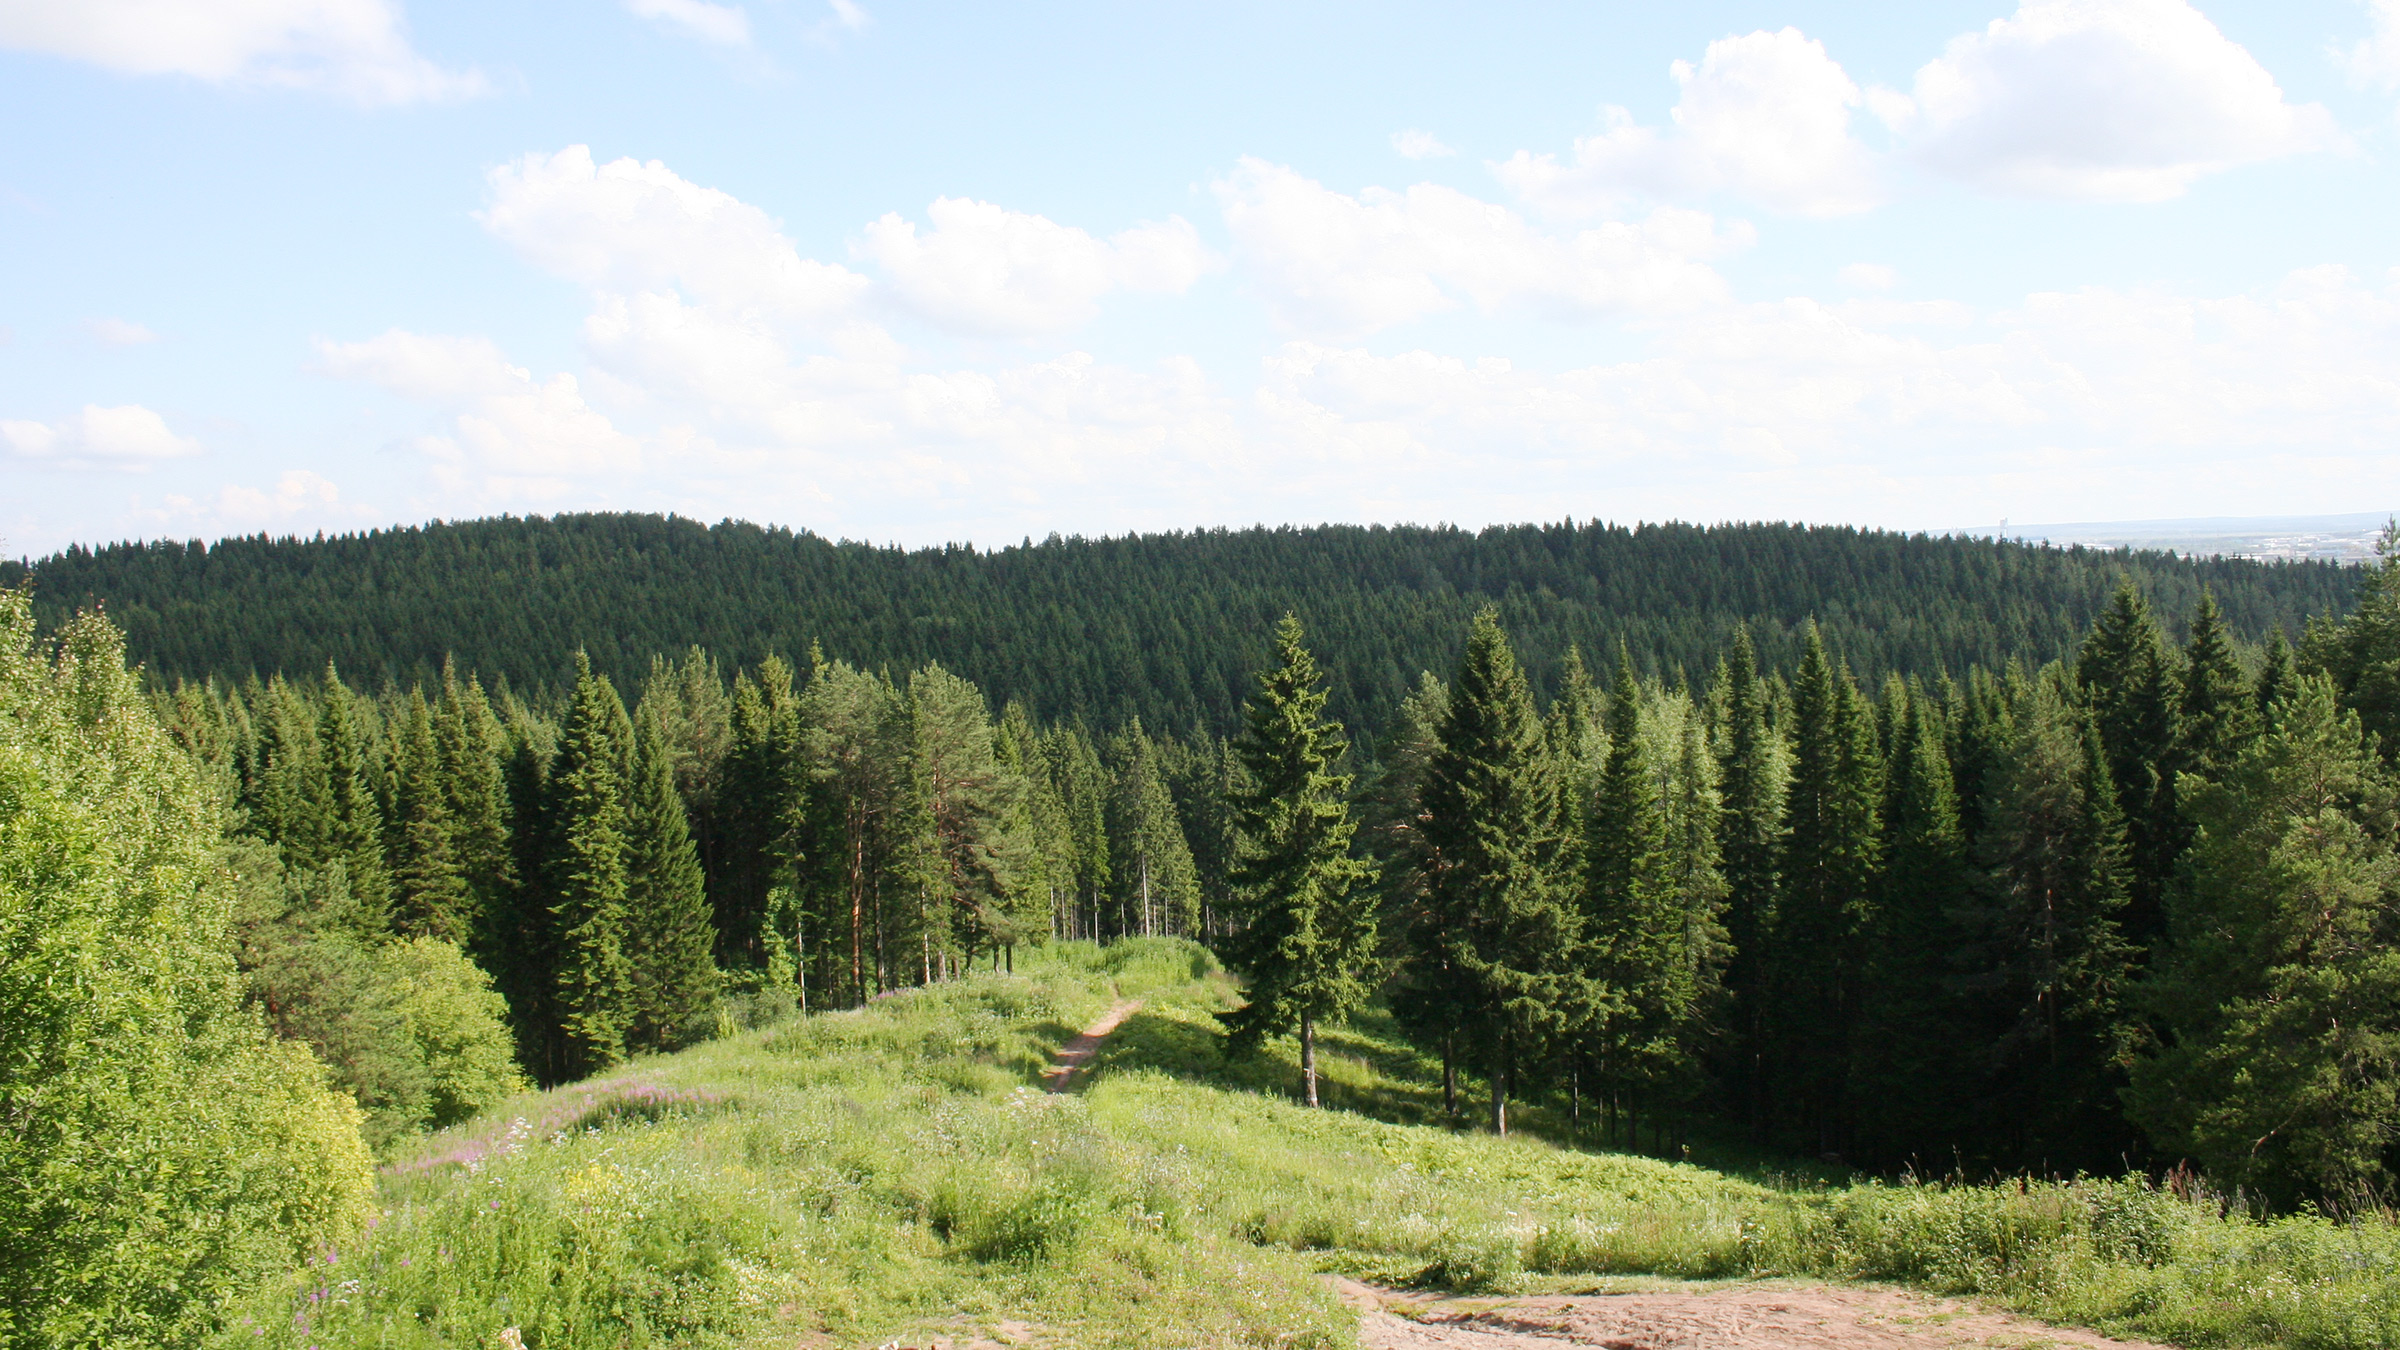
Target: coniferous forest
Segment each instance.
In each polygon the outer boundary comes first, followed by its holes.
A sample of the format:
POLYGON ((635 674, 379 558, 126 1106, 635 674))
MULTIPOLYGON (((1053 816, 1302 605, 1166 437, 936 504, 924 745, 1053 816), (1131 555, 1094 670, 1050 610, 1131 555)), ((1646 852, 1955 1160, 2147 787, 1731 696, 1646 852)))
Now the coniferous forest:
POLYGON ((2400 1162, 2400 535, 2364 570, 2056 550, 1794 527, 1249 532, 909 554, 651 517, 467 523, 353 538, 77 551, 36 565, 12 603, 21 648, 44 610, 68 660, 148 664, 108 699, 147 701, 178 800, 231 830, 216 856, 239 998, 326 1063, 379 1144, 499 1100, 800 1010, 828 1010, 994 966, 1051 939, 1183 934, 1217 949, 1247 982, 1231 1043, 1297 1035, 1313 1105, 1316 1032, 1379 997, 1442 1068, 1447 1111, 1506 1133, 1513 1103, 1546 1103, 1596 1142, 1663 1152, 1699 1134, 1881 1172, 2067 1175, 2190 1166, 2277 1207, 2376 1192, 2400 1162))

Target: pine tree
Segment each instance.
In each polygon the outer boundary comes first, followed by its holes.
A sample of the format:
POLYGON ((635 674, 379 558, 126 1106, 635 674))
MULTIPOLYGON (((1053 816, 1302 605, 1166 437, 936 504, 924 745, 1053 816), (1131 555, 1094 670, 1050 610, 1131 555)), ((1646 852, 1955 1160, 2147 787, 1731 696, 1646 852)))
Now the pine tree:
POLYGON ((461 945, 469 938, 474 918, 457 856, 455 824, 445 786, 445 764, 431 708, 420 690, 411 689, 395 734, 394 774, 396 790, 391 849, 396 931, 408 936, 430 936, 461 945))
POLYGON ((836 996, 858 1004, 893 984, 892 941, 913 936, 896 932, 885 902, 909 845, 923 837, 910 791, 913 776, 905 700, 888 679, 818 655, 793 719, 799 730, 791 755, 805 788, 794 793, 785 829, 812 840, 806 863, 808 900, 794 921, 821 923, 823 935, 817 946, 836 996))
POLYGON ((693 1040, 714 1006, 718 977, 712 956, 717 942, 697 852, 692 840, 684 800, 676 785, 675 746, 661 710, 645 700, 641 706, 627 818, 626 945, 632 976, 632 1010, 628 1042, 663 1051, 693 1040))
POLYGON ((2125 823, 2117 809, 2099 731, 2082 719, 2065 672, 2054 667, 2035 679, 2015 718, 2020 737, 1997 784, 1986 832, 1978 844, 1988 885, 1970 913, 1967 995, 1984 1009, 1990 1081, 1979 1103, 1991 1144, 2003 1165, 2095 1168, 2119 1163, 2131 1143, 2114 1105, 2123 1080, 2118 1054, 2124 1004, 2136 959, 2119 926, 2129 890, 2125 823))
POLYGON ((1068 911, 1066 933, 1068 937, 1099 938, 1104 901, 1112 882, 1108 821, 1111 793, 1110 778, 1088 736, 1074 726, 1057 728, 1048 742, 1049 771, 1064 805, 1075 856, 1075 897, 1068 911))
POLYGON ((1136 718, 1112 743, 1114 766, 1108 817, 1109 871, 1115 881, 1120 934, 1190 932, 1198 917, 1198 889, 1189 847, 1159 766, 1157 748, 1136 718))
POLYGON ((2146 948, 2163 925, 2163 893, 2182 843, 2183 832, 2175 800, 2179 689, 2172 657, 2140 591, 2128 579, 2123 581, 2079 652, 2075 674, 2107 752, 2110 777, 2127 821, 2131 892, 2123 921, 2128 938, 2146 948))
POLYGON ((929 665, 909 679, 908 707, 917 790, 924 803, 923 873, 930 912, 922 919, 926 947, 946 964, 960 941, 968 963, 980 949, 995 953, 1024 939, 1011 898, 1027 841, 1010 830, 1021 810, 1022 781, 1003 770, 995 747, 995 730, 980 690, 937 665, 929 665))
POLYGON ((624 1056, 635 1012, 635 977, 627 945, 634 734, 628 717, 611 681, 592 672, 588 658, 578 652, 575 695, 552 776, 559 849, 551 864, 552 890, 551 921, 558 958, 555 980, 558 1019, 554 1074, 561 1081, 583 1077, 619 1062, 624 1056))
MULTIPOLYGON (((2179 770, 2213 780, 2236 758, 2257 729, 2252 684, 2243 671, 2233 651, 2231 635, 2211 593, 2204 588, 2192 617, 2177 718, 2179 742, 2174 760, 2179 770)), ((2179 847, 2186 836, 2178 830, 2179 847)))
POLYGON ((770 656, 754 671, 737 675, 731 703, 729 736, 713 823, 716 845, 708 881, 720 946, 719 959, 729 968, 764 964, 760 942, 766 898, 778 866, 780 845, 796 811, 794 792, 800 769, 791 761, 797 730, 792 671, 780 657, 770 656))
POLYGON ((1853 1060, 1863 988, 1864 936, 1872 930, 1879 875, 1881 774, 1872 711, 1844 668, 1836 669, 1813 625, 1804 630, 1803 658, 1793 692, 1794 760, 1776 925, 1769 942, 1774 959, 1771 1019, 1780 1031, 1782 1082, 1792 1122, 1821 1152, 1838 1154, 1848 1148, 1854 1115, 1853 1060))
POLYGON ((1350 851, 1356 827, 1347 800, 1352 777, 1336 771, 1349 748, 1340 725, 1323 715, 1328 696, 1296 616, 1287 615, 1276 630, 1279 667, 1259 674, 1257 694, 1245 706, 1245 731, 1234 747, 1246 772, 1246 788, 1231 800, 1237 845, 1232 877, 1239 910, 1223 951, 1247 981, 1245 1006, 1223 1016, 1236 1046, 1254 1046, 1265 1036, 1297 1026, 1306 1103, 1318 1106, 1316 1028, 1347 1016, 1366 1000, 1376 937, 1372 867, 1350 851))
POLYGON ((1030 940, 1044 934, 1063 938, 1076 888, 1076 847, 1066 805, 1053 780, 1043 742, 1023 704, 1012 700, 1004 710, 997 739, 1002 768, 1022 780, 1021 828, 1028 841, 1016 883, 1020 897, 1016 928, 1030 940))
POLYGON ((1530 687, 1491 609, 1476 616, 1421 794, 1426 842, 1440 866, 1427 885, 1431 922, 1420 927, 1417 961, 1443 970, 1434 987, 1461 1001, 1453 1017, 1463 1033, 1481 1041, 1490 1075, 1492 1127, 1503 1135, 1515 1065, 1540 1059, 1549 1041, 1600 1000, 1588 981, 1584 934, 1572 899, 1574 879, 1559 863, 1571 849, 1559 780, 1530 687))
POLYGON ((1720 857, 1726 893, 1726 923, 1730 951, 1724 981, 1732 1003, 1733 1033, 1726 1057, 1729 1094, 1739 1116, 1757 1130, 1765 1126, 1766 1057, 1770 1042, 1765 1020, 1769 1007, 1767 941, 1774 924, 1789 769, 1783 739, 1768 727, 1768 693, 1759 680, 1748 626, 1740 624, 1720 665, 1713 697, 1717 705, 1716 756, 1721 769, 1720 857))
POLYGON ((471 675, 461 682, 452 664, 445 660, 435 726, 441 765, 441 783, 451 821, 454 858, 467 895, 470 918, 469 949, 486 969, 497 971, 503 963, 495 945, 520 878, 511 845, 510 803, 505 768, 509 750, 506 733, 495 716, 479 680, 471 675))
POLYGON ((2172 895, 2169 938, 2143 1000, 2158 1018, 2166 1043, 2134 1068, 2128 1107, 2166 1150, 2198 1159, 2220 1185, 2238 1185, 2283 1205, 2306 1198, 2372 1195, 2389 1185, 2389 1160, 2400 1137, 2400 854, 2400 793, 2356 713, 2341 709, 2331 680, 2311 675, 2279 704, 2277 722, 2214 783, 2191 782, 2185 803, 2197 830, 2188 868, 2172 895))
POLYGON ((375 767, 371 761, 371 730, 361 723, 369 711, 329 663, 320 692, 319 733, 324 750, 327 784, 326 848, 329 859, 344 865, 352 893, 366 913, 388 916, 391 908, 391 880, 383 846, 384 814, 375 792, 375 767))
POLYGON ((1956 1136, 1956 1102, 1968 1061, 1956 1047, 1961 1011, 1950 989, 1960 937, 1953 914, 1968 901, 1970 875, 1942 709, 1920 688, 1903 686, 1887 696, 1886 705, 1899 707, 1887 778, 1884 869, 1863 1017, 1868 1034, 1863 1082, 1881 1106, 1861 1119, 1869 1149, 1882 1158, 1933 1157, 1956 1136))
POLYGON ((2278 628, 2269 644, 2253 694, 2256 727, 2262 731, 2271 727, 2273 710, 2277 702, 2290 694, 2295 686, 2294 653, 2282 630, 2278 628))

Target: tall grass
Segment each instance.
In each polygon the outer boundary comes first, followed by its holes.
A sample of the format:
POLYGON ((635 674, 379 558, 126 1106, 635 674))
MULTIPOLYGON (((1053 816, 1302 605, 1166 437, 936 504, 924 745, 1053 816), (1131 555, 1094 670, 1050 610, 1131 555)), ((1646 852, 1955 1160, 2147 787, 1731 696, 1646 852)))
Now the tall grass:
POLYGON ((1353 1323, 1314 1276, 1324 1270, 1466 1288, 1556 1287, 1597 1276, 1644 1274, 1710 1279, 1787 1275, 1905 1282, 2084 1324, 2204 1345, 2366 1346, 2400 1343, 2400 1240, 2388 1223, 2263 1222, 2136 1181, 2007 1186, 1769 1186, 1692 1166, 1441 1129, 1430 1066, 1369 1023, 1329 1037, 1322 1062, 1335 1110, 1308 1111, 1288 1099, 1296 1071, 1287 1054, 1226 1063, 1212 1013, 1228 1005, 1229 986, 1198 947, 1154 939, 1100 950, 1073 944, 1019 962, 1020 971, 894 996, 860 1010, 786 1021, 517 1103, 426 1142, 386 1171, 380 1221, 358 1248, 323 1254, 299 1280, 235 1316, 224 1342, 285 1348, 491 1346, 512 1326, 530 1350, 681 1344, 880 1344, 921 1335, 1034 1334, 1077 1345, 1354 1345, 1353 1323), (1037 1087, 1052 1051, 1119 996, 1147 1000, 1096 1061, 1085 1091, 1052 1097, 1037 1087))

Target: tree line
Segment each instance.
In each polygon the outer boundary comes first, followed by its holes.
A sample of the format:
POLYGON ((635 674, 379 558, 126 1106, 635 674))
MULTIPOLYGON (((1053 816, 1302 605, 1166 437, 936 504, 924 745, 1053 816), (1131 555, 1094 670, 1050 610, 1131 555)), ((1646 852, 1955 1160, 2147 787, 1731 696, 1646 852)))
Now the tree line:
POLYGON ((2280 637, 2246 655, 2205 591, 2172 642, 2136 585, 2123 583, 2071 659, 1864 685, 1821 632, 1807 629, 1793 670, 1765 673, 1739 630, 1704 686, 1640 675, 1623 647, 1603 679, 1571 655, 1557 696, 1538 701, 1497 613, 1477 616, 1453 679, 1424 678, 1391 728, 1360 812, 1383 876, 1392 1011, 1441 1058, 1452 1111, 1461 1071, 1481 1074, 1492 1127, 1505 1131, 1512 1097, 1551 1099, 1623 1142, 1710 1115, 1775 1148, 1883 1168, 2104 1172, 2185 1158, 2275 1204, 2320 1197, 2359 1203, 2387 1180, 2400 1130, 2400 856, 2392 759, 2400 736, 2400 531, 2394 531, 2348 619, 2318 618, 2296 650, 2280 637))
POLYGON ((654 663, 631 700, 578 653, 573 684, 556 699, 524 698, 447 664, 435 684, 364 693, 331 666, 314 680, 182 681, 156 695, 163 724, 208 772, 236 832, 262 845, 280 903, 255 927, 258 969, 287 948, 307 954, 259 977, 282 979, 268 1012, 340 1066, 365 1103, 381 1104, 384 1053, 356 1029, 366 1008, 393 995, 302 936, 445 943, 468 954, 504 1000, 517 1062, 543 1083, 584 1077, 641 1050, 672 1049, 786 1008, 848 1006, 895 987, 947 978, 1032 940, 1221 932, 1228 834, 1222 742, 1152 737, 1137 719, 1105 734, 1073 722, 1039 729, 1017 703, 994 715, 979 689, 933 664, 898 678, 813 654, 804 671, 773 657, 731 676, 697 648, 654 663))
POLYGON ((1787 524, 1623 525, 1572 521, 1481 529, 1327 526, 1035 540, 996 549, 878 547, 734 522, 711 525, 650 514, 480 519, 331 537, 140 543, 69 549, 30 564, 0 563, 0 586, 30 576, 45 630, 92 604, 104 604, 138 662, 163 678, 315 675, 331 664, 368 687, 435 683, 445 658, 526 693, 563 694, 576 649, 623 691, 645 679, 651 657, 699 644, 733 668, 802 655, 811 642, 869 669, 905 671, 936 663, 1046 725, 1078 719, 1113 729, 1138 716, 1152 730, 1233 736, 1276 621, 1298 611, 1329 680, 1329 715, 1355 729, 1385 726, 1424 670, 1454 670, 1472 614, 1496 605, 1538 698, 1556 697, 1570 647, 1592 657, 1624 644, 1642 670, 1704 679, 1741 623, 1767 668, 1795 669, 1809 619, 1863 681, 2068 657, 2126 574, 2178 625, 2208 586, 2237 637, 2255 643, 2350 602, 2348 572, 2325 562, 2266 563, 1787 524))

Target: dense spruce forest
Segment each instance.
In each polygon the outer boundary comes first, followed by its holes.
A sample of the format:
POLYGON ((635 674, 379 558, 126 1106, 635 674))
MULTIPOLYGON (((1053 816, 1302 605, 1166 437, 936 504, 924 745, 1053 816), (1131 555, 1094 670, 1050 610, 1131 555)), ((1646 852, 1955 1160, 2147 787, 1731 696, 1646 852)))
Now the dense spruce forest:
POLYGON ((1807 621, 1869 682, 1891 672, 1927 677, 2067 656, 2128 574, 2174 626, 2208 586, 2235 634, 2252 644, 2350 603, 2351 579, 2330 563, 2204 560, 1789 524, 1620 526, 1573 522, 1483 529, 1330 526, 1048 540, 995 550, 878 548, 787 530, 643 514, 483 519, 317 539, 246 538, 74 548, 33 564, 0 564, 0 585, 32 575, 44 626, 103 601, 137 661, 168 677, 311 675, 331 664, 370 687, 431 681, 447 659, 525 692, 566 688, 575 650, 623 689, 642 679, 653 656, 699 645, 730 667, 801 658, 811 643, 867 669, 900 671, 936 663, 1035 716, 1231 735, 1274 623, 1288 610, 1304 620, 1331 679, 1333 715, 1360 729, 1382 727, 1423 671, 1454 668, 1472 614, 1496 604, 1540 696, 1554 696, 1571 645, 1590 655, 1625 645, 1645 674, 1701 678, 1743 623, 1768 668, 1794 668, 1807 621))
MULTIPOLYGON (((1 597, 0 816, 10 948, 6 1159, 90 1154, 53 1185, 0 1201, 0 1274, 43 1297, 111 1299, 186 1256, 166 1228, 138 1263, 108 1256, 113 1210, 75 1190, 188 1083, 266 1082, 283 1107, 219 1101, 188 1126, 338 1168, 539 1084, 574 1082, 641 1055, 1010 963, 1025 944, 1159 934, 1200 939, 1245 977, 1246 1005, 1226 1016, 1233 1054, 1294 1034, 1313 1105, 1316 1031, 1378 998, 1441 1069, 1448 1118, 1507 1132, 1512 1101, 1543 1103, 1589 1142, 1663 1152, 1701 1134, 1882 1172, 2073 1175, 2194 1165, 2249 1204, 2357 1206, 2389 1191, 2400 1148, 2400 527, 2366 570, 2219 564, 1790 528, 1264 533, 912 556, 636 517, 442 527, 351 540, 65 554, 1 597), (817 558, 822 594, 779 575, 646 563, 628 538, 817 558), (1215 603, 1210 562, 1307 546, 1318 561, 1215 603), (950 641, 967 664, 1099 652, 1058 679, 1009 663, 988 687, 908 644, 950 641), (515 585, 466 545, 487 536, 512 567, 553 544, 582 559, 515 585), (729 654, 690 641, 772 592, 793 612, 747 615, 729 654), (40 635, 36 597, 102 603, 40 635), (836 619, 789 658, 766 645, 818 614, 836 619), (389 640, 402 654, 352 667, 320 657, 389 640), (364 1133, 325 1106, 320 1073, 363 1114, 364 1133), (142 676, 113 617, 155 646, 142 676), (37 1237, 87 1205, 96 1217, 55 1243, 37 1237), (1559 643, 1546 683, 1522 652, 1559 643), (1265 613, 1316 576, 1327 593, 1265 613), (1356 669, 1380 692, 1341 696, 1356 669)), ((264 1269, 291 1232, 361 1221, 358 1186, 300 1170, 247 1261, 264 1269)), ((192 1172, 167 1186, 198 1214, 233 1201, 198 1133, 192 1172)))

